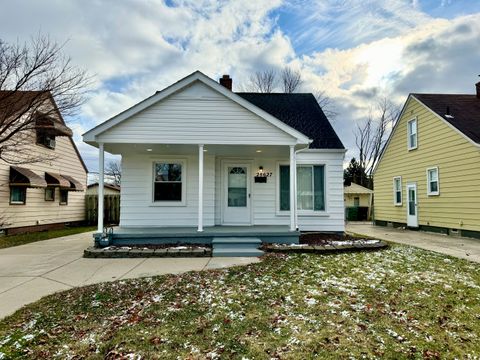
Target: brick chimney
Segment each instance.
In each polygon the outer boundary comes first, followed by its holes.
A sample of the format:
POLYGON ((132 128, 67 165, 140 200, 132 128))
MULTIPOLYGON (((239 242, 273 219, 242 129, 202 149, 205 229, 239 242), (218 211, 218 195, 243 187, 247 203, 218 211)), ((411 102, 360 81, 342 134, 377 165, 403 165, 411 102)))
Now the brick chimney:
POLYGON ((230 90, 232 90, 232 80, 229 75, 223 75, 219 80, 220 85, 221 85, 230 90))
POLYGON ((476 84, 476 94, 477 98, 479 98, 480 100, 480 82, 479 82, 477 83, 476 84))

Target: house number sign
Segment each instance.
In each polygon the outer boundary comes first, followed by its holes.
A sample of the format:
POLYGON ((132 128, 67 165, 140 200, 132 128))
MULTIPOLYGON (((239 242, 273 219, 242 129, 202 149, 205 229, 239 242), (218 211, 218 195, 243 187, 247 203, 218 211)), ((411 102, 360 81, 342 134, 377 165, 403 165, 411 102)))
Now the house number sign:
POLYGON ((271 172, 258 171, 255 176, 258 177, 270 177, 274 174, 271 172))

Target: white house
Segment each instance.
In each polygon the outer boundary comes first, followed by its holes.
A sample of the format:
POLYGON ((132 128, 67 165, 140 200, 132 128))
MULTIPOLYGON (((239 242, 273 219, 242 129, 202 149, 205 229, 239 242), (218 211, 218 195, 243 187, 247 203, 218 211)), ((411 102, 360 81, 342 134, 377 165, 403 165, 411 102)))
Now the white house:
MULTIPOLYGON (((122 156, 121 219, 119 231, 128 230, 132 235, 136 228, 158 233, 163 229, 183 228, 199 235, 214 229, 227 229, 231 232, 245 232, 245 227, 279 229, 286 231, 316 231, 340 233, 344 232, 343 171, 344 147, 312 94, 286 94, 236 93, 231 90, 232 80, 225 74, 219 83, 197 71, 92 129, 83 135, 85 142, 99 148, 100 174, 104 165, 104 151, 122 156)), ((99 217, 98 232, 103 232, 103 221, 99 217)))

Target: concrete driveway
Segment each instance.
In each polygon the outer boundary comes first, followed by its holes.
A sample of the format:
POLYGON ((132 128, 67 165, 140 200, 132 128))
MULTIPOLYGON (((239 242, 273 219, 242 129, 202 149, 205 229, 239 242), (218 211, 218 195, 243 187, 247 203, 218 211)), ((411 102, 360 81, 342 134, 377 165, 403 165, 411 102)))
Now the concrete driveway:
POLYGON ((259 258, 185 258, 111 259, 87 259, 82 257, 84 248, 93 245, 92 232, 57 238, 0 250, 0 318, 7 316, 23 306, 37 300, 46 295, 79 286, 122 279, 145 277, 164 274, 177 274, 194 270, 212 269, 258 262, 259 258))
POLYGON ((346 224, 346 231, 367 236, 389 241, 413 246, 468 260, 475 262, 480 263, 480 239, 475 239, 459 237, 454 237, 440 234, 430 233, 419 231, 405 230, 379 226, 374 226, 369 223, 353 223, 351 222, 346 224))

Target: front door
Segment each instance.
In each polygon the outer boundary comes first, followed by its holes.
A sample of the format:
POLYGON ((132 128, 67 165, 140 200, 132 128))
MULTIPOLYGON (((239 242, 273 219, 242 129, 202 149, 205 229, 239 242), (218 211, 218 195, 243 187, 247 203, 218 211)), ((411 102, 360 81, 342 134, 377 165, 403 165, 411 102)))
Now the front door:
POLYGON ((417 192, 417 188, 416 184, 412 183, 413 184, 407 184, 407 225, 409 227, 418 227, 418 211, 417 192))
POLYGON ((224 185, 223 224, 228 225, 251 225, 251 209, 250 205, 251 201, 250 186, 250 165, 245 163, 227 163, 224 167, 224 185))

